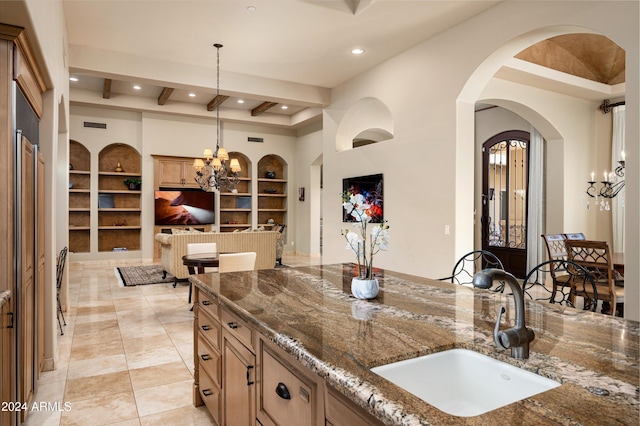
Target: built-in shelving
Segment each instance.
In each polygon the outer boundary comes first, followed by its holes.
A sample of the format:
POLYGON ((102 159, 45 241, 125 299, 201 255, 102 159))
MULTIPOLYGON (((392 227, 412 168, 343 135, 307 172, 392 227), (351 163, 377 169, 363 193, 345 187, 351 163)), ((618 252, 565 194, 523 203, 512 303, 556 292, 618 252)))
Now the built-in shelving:
POLYGON ((91 181, 91 167, 90 154, 87 148, 77 141, 71 140, 69 143, 69 157, 70 161, 69 168, 69 204, 68 208, 69 214, 69 251, 76 253, 86 253, 90 252, 90 228, 91 214, 90 210, 91 202, 91 191, 90 187, 91 181))
POLYGON ((141 190, 132 190, 123 182, 129 178, 141 178, 141 156, 133 147, 123 144, 113 144, 104 148, 99 155, 98 192, 98 252, 112 251, 115 249, 140 250, 141 244, 140 236, 141 232, 141 190))
POLYGON ((281 157, 271 154, 263 157, 258 163, 258 204, 257 208, 258 220, 258 226, 270 227, 275 224, 286 224, 287 202, 287 168, 286 163, 281 157))
POLYGON ((233 231, 237 229, 241 230, 246 229, 251 227, 252 203, 251 185, 252 181, 250 174, 251 164, 247 157, 240 153, 236 152, 229 153, 230 158, 234 158, 238 159, 242 170, 239 174, 239 181, 234 192, 227 190, 220 191, 220 219, 219 224, 221 232, 226 232, 233 231))

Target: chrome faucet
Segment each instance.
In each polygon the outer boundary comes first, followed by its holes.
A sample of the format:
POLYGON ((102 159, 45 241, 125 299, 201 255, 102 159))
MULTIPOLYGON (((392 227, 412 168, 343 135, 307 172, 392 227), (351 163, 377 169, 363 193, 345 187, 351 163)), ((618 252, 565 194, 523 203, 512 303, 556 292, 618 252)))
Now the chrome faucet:
POLYGON ((491 268, 476 273, 473 278, 473 283, 474 287, 485 289, 491 288, 495 280, 507 282, 514 296, 516 312, 515 327, 501 331, 500 324, 502 315, 505 311, 505 307, 501 306, 494 330, 494 339, 496 346, 502 349, 506 349, 511 348, 511 354, 513 358, 520 359, 524 359, 529 357, 529 343, 534 340, 535 335, 533 331, 525 326, 525 318, 524 297, 523 290, 515 277, 511 274, 503 270, 491 268))

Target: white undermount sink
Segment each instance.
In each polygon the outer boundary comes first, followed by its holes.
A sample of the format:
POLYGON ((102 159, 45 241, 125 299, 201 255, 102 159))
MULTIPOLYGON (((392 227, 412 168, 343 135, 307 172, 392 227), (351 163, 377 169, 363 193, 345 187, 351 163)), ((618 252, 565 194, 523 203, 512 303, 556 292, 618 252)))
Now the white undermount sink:
POLYGON ((468 417, 479 415, 560 386, 560 383, 470 350, 460 349, 454 349, 372 368, 373 372, 383 377, 446 413, 457 416, 468 417))

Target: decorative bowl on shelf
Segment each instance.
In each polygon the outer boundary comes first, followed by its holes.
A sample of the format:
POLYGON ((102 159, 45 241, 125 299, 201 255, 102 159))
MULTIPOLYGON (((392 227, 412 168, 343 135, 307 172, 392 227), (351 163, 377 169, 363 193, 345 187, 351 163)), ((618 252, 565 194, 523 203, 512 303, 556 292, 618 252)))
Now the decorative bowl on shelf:
POLYGON ((266 171, 265 174, 265 178, 270 179, 274 179, 276 178, 276 174, 275 171, 266 171))
POLYGON ((268 188, 264 189, 264 192, 268 194, 273 194, 277 193, 277 189, 273 188, 268 188))

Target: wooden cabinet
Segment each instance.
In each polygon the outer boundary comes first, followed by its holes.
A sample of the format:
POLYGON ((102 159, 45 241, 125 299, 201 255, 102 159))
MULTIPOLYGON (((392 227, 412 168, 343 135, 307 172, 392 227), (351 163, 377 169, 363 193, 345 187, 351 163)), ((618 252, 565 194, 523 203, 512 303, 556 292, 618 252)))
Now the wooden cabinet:
POLYGON ((244 322, 225 310, 214 301, 201 292, 196 290, 195 326, 194 371, 195 385, 194 404, 197 406, 204 403, 217 424, 226 425, 254 425, 256 417, 255 412, 255 356, 252 344, 253 331, 244 322))
POLYGON ((90 155, 88 149, 78 142, 71 140, 69 144, 69 154, 70 158, 69 171, 69 251, 77 253, 86 253, 90 252, 90 202, 91 191, 90 186, 91 168, 90 155))
POLYGON ((123 182, 130 178, 141 179, 141 160, 140 155, 133 147, 123 144, 113 144, 104 148, 99 155, 98 193, 98 251, 115 251, 119 249, 134 250, 140 250, 141 214, 141 190, 132 190, 123 182))
POLYGON ((335 390, 325 384, 323 379, 301 364, 292 356, 255 330, 252 326, 195 286, 194 355, 194 406, 205 404, 217 425, 260 425, 264 426, 287 425, 313 426, 330 425, 382 425, 379 421, 335 390))
POLYGON ((153 156, 154 160, 154 184, 155 188, 200 188, 195 181, 196 174, 193 165, 194 158, 184 157, 153 156))
POLYGON ((320 378, 309 371, 298 363, 289 355, 269 341, 261 337, 258 340, 258 373, 257 418, 262 426, 289 425, 295 426, 312 425, 321 425, 325 424, 324 407, 323 383, 320 378))
POLYGON ((267 155, 260 160, 258 164, 258 225, 267 227, 276 224, 286 224, 287 200, 287 169, 286 164, 283 159, 275 155, 267 155))
POLYGON ((220 232, 231 232, 237 229, 243 230, 252 227, 252 213, 253 207, 251 189, 251 181, 250 174, 251 164, 247 157, 240 153, 236 152, 230 152, 229 156, 238 160, 242 170, 239 174, 239 182, 236 187, 234 192, 227 190, 220 191, 220 232))

